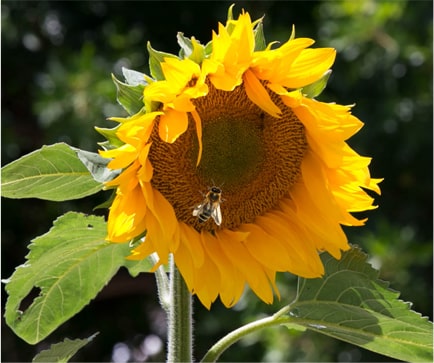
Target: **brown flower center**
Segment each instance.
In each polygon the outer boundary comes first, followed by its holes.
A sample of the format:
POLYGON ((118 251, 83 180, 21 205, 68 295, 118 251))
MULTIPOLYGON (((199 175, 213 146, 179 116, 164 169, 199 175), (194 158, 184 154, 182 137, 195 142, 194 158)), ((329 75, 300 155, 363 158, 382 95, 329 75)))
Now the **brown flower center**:
POLYGON ((253 222, 256 216, 261 215, 275 207, 280 198, 287 194, 299 177, 301 164, 307 145, 303 126, 291 109, 285 106, 277 95, 271 95, 272 99, 282 111, 282 118, 275 118, 264 112, 248 98, 242 85, 230 92, 218 90, 209 84, 209 94, 193 101, 202 121, 203 135, 202 139, 203 151, 200 165, 196 167, 198 148, 197 138, 194 123, 190 116, 188 130, 172 144, 162 141, 155 129, 152 138, 152 145, 149 156, 154 169, 152 184, 172 205, 179 220, 191 225, 198 230, 204 229, 211 231, 221 228, 235 228, 244 223, 253 222), (219 228, 211 218, 204 223, 199 222, 198 217, 193 215, 194 207, 203 202, 206 194, 213 185, 221 188, 223 200, 220 204, 222 216, 222 222, 219 228))

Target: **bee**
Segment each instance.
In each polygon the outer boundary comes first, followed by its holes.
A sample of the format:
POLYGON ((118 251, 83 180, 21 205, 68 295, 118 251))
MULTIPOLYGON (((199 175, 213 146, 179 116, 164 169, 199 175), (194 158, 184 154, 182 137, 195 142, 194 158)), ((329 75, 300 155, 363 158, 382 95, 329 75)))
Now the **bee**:
POLYGON ((193 216, 197 216, 200 223, 205 223, 211 216, 215 223, 219 226, 221 225, 222 219, 220 204, 223 201, 221 196, 222 192, 220 188, 213 186, 208 192, 205 196, 203 202, 194 207, 193 216))

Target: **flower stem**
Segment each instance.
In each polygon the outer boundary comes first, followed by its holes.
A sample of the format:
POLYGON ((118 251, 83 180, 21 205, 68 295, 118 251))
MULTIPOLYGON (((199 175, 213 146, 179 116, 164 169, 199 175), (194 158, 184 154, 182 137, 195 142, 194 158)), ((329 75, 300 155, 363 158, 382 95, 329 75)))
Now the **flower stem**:
POLYGON ((272 316, 255 321, 251 323, 245 325, 233 331, 221 339, 215 344, 209 350, 205 355, 201 361, 202 362, 215 362, 225 350, 242 338, 248 334, 253 332, 258 331, 264 328, 289 323, 291 319, 285 315, 288 310, 288 306, 285 306, 283 309, 277 312, 272 316))
POLYGON ((171 302, 169 307, 168 320, 168 347, 167 362, 192 362, 192 300, 191 295, 187 288, 185 283, 175 264, 172 256, 170 263, 170 296, 171 302))

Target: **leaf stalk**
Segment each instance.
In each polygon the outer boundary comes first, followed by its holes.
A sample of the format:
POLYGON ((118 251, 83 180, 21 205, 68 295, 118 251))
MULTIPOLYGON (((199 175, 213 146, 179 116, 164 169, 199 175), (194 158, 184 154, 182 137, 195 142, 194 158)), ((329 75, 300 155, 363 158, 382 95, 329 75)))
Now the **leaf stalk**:
POLYGON ((209 362, 216 362, 222 353, 232 345, 247 335, 254 332, 261 330, 265 328, 286 324, 291 322, 291 318, 285 315, 290 307, 286 306, 271 316, 249 323, 231 332, 221 339, 215 344, 210 348, 201 361, 202 363, 209 362))

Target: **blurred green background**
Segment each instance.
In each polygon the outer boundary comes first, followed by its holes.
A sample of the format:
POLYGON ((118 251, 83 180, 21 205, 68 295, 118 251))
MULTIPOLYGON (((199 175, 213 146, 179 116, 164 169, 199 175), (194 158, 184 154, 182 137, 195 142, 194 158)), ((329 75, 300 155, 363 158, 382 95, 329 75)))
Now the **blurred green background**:
MULTIPOLYGON (((365 122, 365 126, 349 143, 362 155, 372 156, 371 172, 374 177, 384 177, 381 197, 376 198, 380 208, 367 214, 369 220, 366 227, 346 229, 351 242, 360 245, 370 256, 371 263, 381 270, 381 278, 390 281, 392 288, 401 291, 402 300, 413 302, 413 308, 432 320, 432 205, 433 129, 432 1, 265 1, 237 2, 234 11, 236 17, 243 7, 255 19, 264 15, 266 41, 287 41, 294 23, 297 36, 315 38, 317 46, 336 47, 338 55, 328 87, 319 100, 348 104, 356 103, 353 113, 365 122)), ((150 40, 154 49, 177 53, 176 33, 180 31, 205 43, 211 39, 211 29, 217 30, 217 21, 224 22, 231 2, 103 1, 47 2, 1 1, 2 77, 2 166, 46 144, 62 142, 91 151, 97 151, 97 142, 103 139, 94 131, 93 126, 109 127, 106 117, 125 115, 117 102, 111 72, 121 78, 121 66, 148 72, 146 42, 150 40)), ((32 347, 15 337, 2 318, 2 361, 30 361, 37 352, 66 337, 83 339, 96 331, 101 332, 93 342, 74 357, 74 361, 112 361, 117 362, 164 361, 165 339, 165 316, 158 304, 153 276, 148 274, 132 280, 125 271, 121 271, 92 303, 43 342, 32 347)), ((221 357, 221 361, 391 361, 386 358, 354 346, 312 333, 298 334, 279 328, 252 335, 231 348, 221 357)), ((94 213, 93 207, 107 198, 102 194, 77 201, 58 203, 35 200, 2 200, 2 278, 10 277, 16 266, 23 263, 29 241, 48 230, 55 218, 69 210, 94 213)), ((296 278, 282 273, 278 278, 283 298, 272 306, 265 305, 248 291, 235 308, 229 310, 216 303, 209 312, 195 302, 195 355, 197 359, 221 336, 242 324, 274 312, 295 296, 296 278)), ((3 289, 2 308, 7 297, 3 289)))

